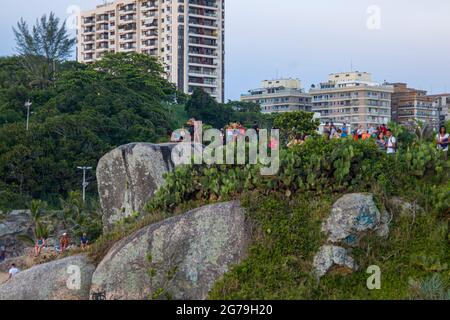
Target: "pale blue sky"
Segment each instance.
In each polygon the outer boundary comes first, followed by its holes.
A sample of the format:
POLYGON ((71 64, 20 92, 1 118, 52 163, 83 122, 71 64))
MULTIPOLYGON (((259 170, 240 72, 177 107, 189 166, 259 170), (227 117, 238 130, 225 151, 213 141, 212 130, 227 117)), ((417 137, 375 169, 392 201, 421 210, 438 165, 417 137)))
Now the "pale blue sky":
MULTIPOLYGON (((450 1, 446 0, 282 0, 226 0, 226 98, 235 100, 249 89, 259 87, 259 81, 279 76, 300 78, 307 89, 311 84, 326 80, 329 72, 349 71, 352 62, 355 70, 371 72, 377 81, 402 81, 434 93, 450 90, 450 1), (370 30, 367 26, 368 15, 367 10, 373 4, 381 9, 381 30, 370 30)), ((11 27, 22 16, 31 23, 40 15, 54 10, 61 18, 67 18, 67 7, 75 4, 84 10, 104 1, 97 0, 15 0, 3 1, 0 16, 0 55, 11 55, 14 51, 14 40, 11 27)))

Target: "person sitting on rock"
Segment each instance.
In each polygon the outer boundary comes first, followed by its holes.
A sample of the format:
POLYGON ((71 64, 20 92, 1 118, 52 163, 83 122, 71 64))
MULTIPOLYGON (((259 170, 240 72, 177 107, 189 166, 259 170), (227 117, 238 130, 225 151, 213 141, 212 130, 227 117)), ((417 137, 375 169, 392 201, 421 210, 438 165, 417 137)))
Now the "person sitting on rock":
POLYGON ((64 253, 67 249, 69 245, 69 238, 67 233, 63 233, 62 237, 60 239, 60 247, 61 253, 64 253))
POLYGON ((89 241, 86 234, 87 233, 83 233, 82 237, 80 239, 80 243, 81 249, 83 249, 87 248, 89 241))
POLYGON ((9 276, 7 280, 8 281, 15 276, 17 276, 15 275, 21 271, 16 267, 17 266, 13 263, 11 266, 11 267, 8 272, 9 276))
POLYGON ((36 241, 35 246, 35 256, 37 257, 39 256, 41 252, 43 247, 45 247, 46 243, 45 239, 42 237, 41 237, 36 241))

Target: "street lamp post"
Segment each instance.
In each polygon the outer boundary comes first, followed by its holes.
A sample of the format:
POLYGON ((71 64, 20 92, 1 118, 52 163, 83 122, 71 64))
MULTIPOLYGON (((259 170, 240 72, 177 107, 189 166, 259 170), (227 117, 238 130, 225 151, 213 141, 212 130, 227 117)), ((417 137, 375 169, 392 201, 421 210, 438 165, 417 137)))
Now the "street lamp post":
POLYGON ((26 131, 30 130, 29 129, 29 124, 30 112, 30 108, 32 104, 30 100, 27 100, 25 103, 25 108, 27 108, 27 116, 26 127, 26 131))
POLYGON ((85 203, 86 199, 86 189, 89 184, 90 183, 86 181, 86 171, 91 170, 92 170, 92 167, 88 167, 84 166, 82 167, 76 167, 80 170, 83 170, 83 180, 82 184, 83 192, 83 203, 85 203))

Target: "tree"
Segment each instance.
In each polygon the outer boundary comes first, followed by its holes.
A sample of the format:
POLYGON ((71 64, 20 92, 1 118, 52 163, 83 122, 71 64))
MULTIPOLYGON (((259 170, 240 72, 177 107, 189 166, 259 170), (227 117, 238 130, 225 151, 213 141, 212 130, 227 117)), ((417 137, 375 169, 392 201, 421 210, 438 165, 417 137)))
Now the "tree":
POLYGON ((284 141, 288 141, 292 139, 298 135, 314 135, 317 131, 320 124, 319 120, 314 120, 314 114, 302 111, 298 111, 296 112, 291 112, 281 113, 276 116, 274 122, 274 126, 281 131, 281 136, 284 141))
POLYGON ((57 64, 69 57, 76 40, 75 38, 70 38, 68 34, 65 21, 60 26, 60 19, 56 17, 52 11, 48 16, 44 15, 36 21, 36 24, 30 29, 27 23, 22 18, 17 24, 17 28, 12 27, 16 41, 16 50, 22 56, 24 65, 33 77, 33 81, 29 85, 43 88, 48 87, 53 79, 57 64))
POLYGON ((200 88, 196 88, 186 104, 186 111, 189 117, 194 118, 197 120, 200 120, 207 124, 211 125, 216 128, 222 128, 230 122, 232 115, 232 108, 229 106, 220 104, 206 92, 200 88))
MULTIPOLYGON (((177 90, 163 76, 159 62, 153 57, 132 53, 106 56, 105 62, 100 62, 88 66, 72 62, 63 62, 52 87, 26 89, 27 77, 24 73, 24 66, 15 58, 0 58, 0 76, 0 209, 12 209, 20 207, 34 199, 46 200, 52 208, 60 205, 59 199, 68 197, 70 191, 79 189, 80 179, 76 166, 95 166, 103 155, 118 146, 133 142, 167 142, 167 131, 177 129, 183 114, 177 120, 173 113, 183 109, 172 102, 177 90), (34 113, 31 118, 29 131, 25 131, 25 111, 22 103, 28 98, 32 99, 34 113)), ((96 182, 94 177, 88 188, 88 194, 96 197, 96 182)))
POLYGON ((31 203, 30 209, 30 213, 32 220, 34 224, 34 230, 35 240, 37 240, 43 238, 48 238, 49 234, 49 229, 47 224, 43 221, 43 217, 45 214, 45 209, 47 205, 46 203, 40 200, 33 200, 31 203))
POLYGON ((235 112, 248 113, 260 113, 261 111, 261 106, 258 104, 253 102, 233 101, 228 101, 227 105, 231 107, 235 112))

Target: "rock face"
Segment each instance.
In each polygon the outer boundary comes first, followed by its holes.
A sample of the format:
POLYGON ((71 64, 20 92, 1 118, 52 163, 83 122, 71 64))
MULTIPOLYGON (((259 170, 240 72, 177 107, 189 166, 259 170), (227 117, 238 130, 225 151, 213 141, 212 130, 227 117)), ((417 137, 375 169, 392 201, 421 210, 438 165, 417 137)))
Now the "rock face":
POLYGON ((356 245, 360 237, 370 231, 375 231, 385 229, 384 221, 387 221, 382 215, 374 202, 373 195, 369 194, 348 194, 340 198, 333 206, 330 216, 322 227, 322 231, 328 235, 328 241, 332 243, 338 243, 342 242, 350 246, 356 245))
POLYGON ((86 256, 81 255, 67 258, 36 266, 30 269, 21 272, 5 284, 0 286, 0 300, 88 300, 89 296, 91 279, 95 268, 88 260, 86 256))
POLYGON ((418 205, 417 204, 413 204, 399 197, 393 197, 388 200, 387 205, 388 209, 393 213, 402 217, 413 217, 418 214, 424 214, 425 210, 418 205))
POLYGON ((352 257, 350 256, 345 248, 334 246, 326 245, 321 247, 314 259, 313 265, 316 270, 316 274, 320 277, 324 276, 328 271, 334 267, 342 268, 345 271, 350 272, 358 270, 358 266, 352 257))
POLYGON ((6 258, 13 258, 19 256, 23 254, 26 247, 26 244, 21 241, 17 240, 17 236, 22 235, 26 235, 32 238, 33 236, 31 219, 28 211, 15 210, 5 215, 5 219, 0 220, 0 248, 4 247, 6 250, 6 258))
POLYGON ((91 296, 100 295, 109 300, 177 299, 196 300, 206 299, 210 290, 215 282, 228 270, 229 266, 240 262, 247 252, 249 237, 245 221, 244 211, 237 201, 206 206, 150 226, 143 229, 117 243, 110 251, 99 265, 94 274, 92 280, 91 296))
POLYGON ((357 264, 351 256, 346 248, 357 246, 361 237, 372 231, 380 237, 387 237, 389 234, 389 225, 391 218, 386 211, 380 212, 375 203, 372 194, 362 194, 358 193, 345 195, 338 200, 333 206, 329 218, 322 224, 322 230, 327 236, 327 243, 321 247, 314 259, 314 266, 317 276, 320 278, 335 267, 339 268, 346 273, 347 272, 356 271, 358 268, 357 264))
POLYGON ((163 176, 166 173, 174 170, 175 166, 171 157, 172 150, 175 148, 176 144, 164 144, 158 145, 142 143, 135 143, 119 147, 105 155, 99 162, 97 169, 97 177, 100 200, 103 211, 103 224, 106 231, 111 230, 115 222, 120 220, 142 210, 147 202, 164 183, 163 176))

